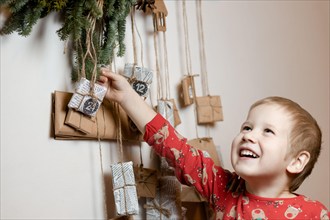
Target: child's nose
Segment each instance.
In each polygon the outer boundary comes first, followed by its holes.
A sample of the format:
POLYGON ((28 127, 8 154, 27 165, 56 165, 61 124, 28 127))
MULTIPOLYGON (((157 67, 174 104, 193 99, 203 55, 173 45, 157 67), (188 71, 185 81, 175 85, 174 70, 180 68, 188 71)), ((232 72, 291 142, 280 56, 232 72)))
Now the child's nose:
POLYGON ((244 142, 245 141, 248 142, 255 143, 256 141, 255 133, 252 131, 245 133, 242 138, 244 142))

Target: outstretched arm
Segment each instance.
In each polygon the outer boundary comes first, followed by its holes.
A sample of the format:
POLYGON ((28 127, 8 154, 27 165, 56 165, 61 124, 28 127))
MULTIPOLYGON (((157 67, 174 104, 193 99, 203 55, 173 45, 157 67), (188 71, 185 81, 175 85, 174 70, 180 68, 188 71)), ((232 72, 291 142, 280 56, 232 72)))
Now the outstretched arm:
POLYGON ((110 101, 114 101, 118 103, 124 110, 132 120, 140 131, 144 134, 145 132, 145 125, 149 122, 156 116, 156 112, 135 92, 131 86, 124 77, 118 74, 113 73, 105 68, 101 68, 101 75, 99 79, 99 83, 104 86, 108 88, 105 98, 110 101))

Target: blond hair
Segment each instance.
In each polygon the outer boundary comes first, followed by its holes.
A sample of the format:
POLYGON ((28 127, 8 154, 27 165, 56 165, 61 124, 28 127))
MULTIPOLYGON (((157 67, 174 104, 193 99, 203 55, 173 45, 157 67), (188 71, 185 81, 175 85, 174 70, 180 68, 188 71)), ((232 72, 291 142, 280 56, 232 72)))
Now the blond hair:
POLYGON ((260 105, 267 104, 274 104, 278 105, 282 107, 289 113, 292 118, 293 126, 290 135, 290 148, 289 155, 293 156, 297 156, 301 151, 306 151, 310 153, 310 159, 301 173, 297 174, 293 177, 289 187, 290 192, 293 192, 297 190, 305 179, 307 177, 310 175, 319 156, 321 150, 322 134, 320 129, 315 119, 304 109, 298 104, 292 100, 277 96, 273 96, 262 99, 254 103, 250 108, 250 110, 260 105))

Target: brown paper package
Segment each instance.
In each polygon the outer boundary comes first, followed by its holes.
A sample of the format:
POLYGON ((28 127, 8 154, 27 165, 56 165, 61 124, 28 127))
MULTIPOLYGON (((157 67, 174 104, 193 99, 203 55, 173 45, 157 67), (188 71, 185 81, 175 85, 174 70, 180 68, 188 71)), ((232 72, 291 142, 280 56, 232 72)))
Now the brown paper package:
POLYGON ((120 117, 122 139, 125 140, 137 141, 141 141, 142 139, 141 133, 131 131, 128 125, 128 117, 126 113, 120 108, 119 109, 120 114, 116 114, 116 106, 112 103, 104 100, 94 119, 96 123, 93 123, 91 128, 87 128, 85 132, 80 131, 73 127, 64 123, 67 117, 68 109, 67 104, 68 104, 73 93, 64 92, 60 91, 55 91, 53 94, 53 112, 54 138, 59 139, 71 140, 84 139, 88 140, 91 139, 98 139, 98 137, 102 140, 115 140, 118 138, 118 134, 117 130, 118 126, 118 122, 117 118, 120 117))
POLYGON ((197 115, 198 124, 212 123, 218 121, 223 121, 223 114, 221 101, 220 96, 204 96, 200 97, 196 97, 197 115))

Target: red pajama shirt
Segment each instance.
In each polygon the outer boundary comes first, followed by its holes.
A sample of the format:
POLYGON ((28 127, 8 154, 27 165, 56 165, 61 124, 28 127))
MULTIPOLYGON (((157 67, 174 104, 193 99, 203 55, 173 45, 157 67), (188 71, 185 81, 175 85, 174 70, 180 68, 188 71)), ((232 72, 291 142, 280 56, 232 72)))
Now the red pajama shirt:
POLYGON ((169 164, 175 168, 175 174, 179 181, 183 184, 194 186, 199 193, 208 200, 209 203, 214 210, 216 215, 216 219, 298 219, 329 219, 330 214, 326 207, 317 201, 311 200, 301 194, 293 198, 265 198, 253 195, 244 190, 237 192, 229 191, 227 186, 233 178, 235 174, 227 171, 220 167, 215 165, 210 156, 207 152, 198 150, 187 144, 187 139, 181 136, 162 116, 158 114, 147 124, 144 139, 155 151, 159 155, 166 158, 169 164))

